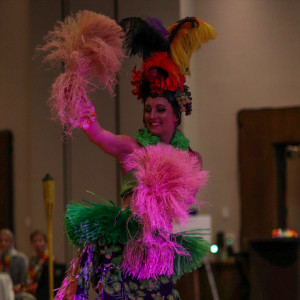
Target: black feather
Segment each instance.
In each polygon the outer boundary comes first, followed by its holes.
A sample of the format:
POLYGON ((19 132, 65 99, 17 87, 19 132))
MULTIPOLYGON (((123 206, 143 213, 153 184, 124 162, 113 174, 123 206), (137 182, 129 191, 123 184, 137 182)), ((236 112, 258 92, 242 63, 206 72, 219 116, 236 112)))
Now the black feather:
POLYGON ((183 19, 176 22, 175 24, 178 24, 171 30, 173 31, 169 32, 169 43, 171 44, 173 40, 177 34, 178 30, 180 29, 182 25, 188 22, 192 23, 191 24, 191 27, 194 28, 199 26, 199 24, 196 18, 194 17, 187 17, 183 19))
POLYGON ((123 30, 125 34, 124 44, 124 48, 127 54, 131 56, 136 55, 142 56, 143 60, 149 57, 152 53, 157 52, 169 52, 169 44, 167 39, 162 36, 160 32, 148 24, 147 22, 140 18, 136 17, 132 17, 124 19, 119 23, 123 30))

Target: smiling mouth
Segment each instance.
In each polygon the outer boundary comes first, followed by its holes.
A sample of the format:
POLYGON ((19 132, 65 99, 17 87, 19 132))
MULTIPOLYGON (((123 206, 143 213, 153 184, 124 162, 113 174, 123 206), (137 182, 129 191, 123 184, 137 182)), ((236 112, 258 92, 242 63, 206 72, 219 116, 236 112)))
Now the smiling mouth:
POLYGON ((149 125, 154 126, 158 126, 162 123, 158 123, 154 122, 156 123, 152 123, 149 125))

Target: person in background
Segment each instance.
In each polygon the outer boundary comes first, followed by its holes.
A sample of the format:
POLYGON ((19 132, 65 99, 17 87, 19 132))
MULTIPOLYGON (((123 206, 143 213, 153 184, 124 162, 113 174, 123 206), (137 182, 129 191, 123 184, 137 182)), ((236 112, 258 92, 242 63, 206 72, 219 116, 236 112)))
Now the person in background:
POLYGON ((14 290, 16 294, 16 300, 31 300, 35 299, 37 289, 43 266, 47 261, 49 257, 47 247, 47 236, 39 230, 36 230, 31 233, 30 238, 31 245, 34 250, 35 255, 30 258, 26 281, 23 283, 15 286, 14 290))
POLYGON ((35 296, 38 284, 42 271, 43 266, 48 260, 49 256, 47 246, 47 236, 39 230, 35 230, 35 231, 31 233, 30 238, 31 245, 35 252, 35 255, 30 258, 29 265, 28 273, 27 274, 26 291, 31 293, 35 296))
POLYGON ((0 231, 0 272, 6 272, 10 275, 15 291, 18 290, 21 285, 25 282, 28 268, 28 260, 25 254, 16 250, 14 247, 14 236, 11 230, 5 228, 0 231))

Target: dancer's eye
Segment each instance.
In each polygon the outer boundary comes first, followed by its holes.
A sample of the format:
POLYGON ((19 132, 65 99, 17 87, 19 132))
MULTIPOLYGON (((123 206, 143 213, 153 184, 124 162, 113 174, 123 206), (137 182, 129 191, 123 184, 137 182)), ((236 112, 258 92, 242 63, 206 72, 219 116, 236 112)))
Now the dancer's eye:
POLYGON ((165 112, 166 111, 166 107, 161 105, 160 105, 158 106, 157 107, 157 112, 165 112))

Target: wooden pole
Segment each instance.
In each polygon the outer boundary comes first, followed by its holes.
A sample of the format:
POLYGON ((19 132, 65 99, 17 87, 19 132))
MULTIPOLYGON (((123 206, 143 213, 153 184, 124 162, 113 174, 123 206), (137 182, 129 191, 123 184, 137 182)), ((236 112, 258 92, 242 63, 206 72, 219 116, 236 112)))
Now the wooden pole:
POLYGON ((52 224, 54 207, 55 197, 55 191, 54 180, 48 173, 43 180, 44 201, 46 212, 47 221, 48 229, 48 239, 49 257, 48 261, 49 289, 49 300, 53 300, 54 296, 54 283, 53 262, 53 252, 52 231, 52 224))

